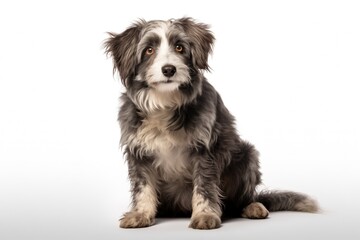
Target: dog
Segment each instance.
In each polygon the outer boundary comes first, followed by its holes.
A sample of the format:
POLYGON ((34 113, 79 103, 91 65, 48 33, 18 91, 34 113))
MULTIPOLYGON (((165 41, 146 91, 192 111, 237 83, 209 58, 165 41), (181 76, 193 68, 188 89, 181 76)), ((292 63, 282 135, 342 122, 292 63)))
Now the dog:
POLYGON ((210 229, 219 228, 223 218, 243 217, 253 219, 263 219, 268 217, 270 211, 291 211, 318 212, 318 206, 315 200, 304 194, 288 191, 267 191, 257 192, 256 188, 261 182, 261 173, 259 169, 259 153, 252 144, 240 138, 236 130, 234 118, 225 106, 219 94, 204 76, 204 72, 209 70, 208 57, 212 52, 213 44, 215 39, 207 24, 200 23, 191 18, 182 18, 165 21, 159 20, 150 21, 139 20, 120 34, 110 33, 104 44, 106 54, 112 56, 114 67, 114 73, 118 72, 126 90, 121 97, 121 105, 118 117, 121 131, 121 143, 128 165, 128 173, 131 184, 132 202, 132 209, 120 218, 120 228, 139 228, 154 225, 156 217, 191 217, 189 227, 196 229, 210 229))

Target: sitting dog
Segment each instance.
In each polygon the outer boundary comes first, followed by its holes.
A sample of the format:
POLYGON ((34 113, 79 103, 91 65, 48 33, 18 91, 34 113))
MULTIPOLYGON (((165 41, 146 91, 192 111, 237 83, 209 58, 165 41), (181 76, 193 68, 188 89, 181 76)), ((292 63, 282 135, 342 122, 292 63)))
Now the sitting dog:
POLYGON ((113 58, 114 72, 118 71, 126 90, 121 97, 121 106, 118 118, 121 130, 121 143, 127 160, 132 197, 132 209, 120 219, 120 228, 138 228, 153 225, 156 217, 166 217, 191 216, 190 227, 197 229, 211 229, 220 227, 222 217, 244 217, 254 219, 262 219, 267 217, 270 211, 279 211, 284 210, 293 211, 316 212, 318 208, 314 200, 303 194, 285 191, 281 192, 276 191, 256 192, 256 187, 262 182, 259 167, 258 153, 254 146, 240 138, 236 130, 234 118, 224 105, 219 94, 205 78, 202 72, 209 70, 208 57, 212 50, 214 37, 206 24, 198 23, 190 17, 165 21, 138 21, 120 34, 111 33, 104 45, 106 53, 113 58))

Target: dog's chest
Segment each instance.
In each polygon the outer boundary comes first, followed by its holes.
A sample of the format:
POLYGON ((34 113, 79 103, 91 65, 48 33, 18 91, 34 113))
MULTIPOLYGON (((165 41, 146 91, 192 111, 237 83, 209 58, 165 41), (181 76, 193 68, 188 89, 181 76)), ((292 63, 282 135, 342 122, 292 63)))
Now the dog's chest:
POLYGON ((175 131, 169 130, 169 125, 172 115, 166 111, 158 111, 160 112, 154 113, 143 120, 141 125, 137 132, 137 136, 138 142, 144 150, 154 156, 154 166, 158 171, 161 177, 165 180, 179 179, 185 177, 187 178, 191 176, 189 156, 189 138, 185 131, 182 129, 175 131))

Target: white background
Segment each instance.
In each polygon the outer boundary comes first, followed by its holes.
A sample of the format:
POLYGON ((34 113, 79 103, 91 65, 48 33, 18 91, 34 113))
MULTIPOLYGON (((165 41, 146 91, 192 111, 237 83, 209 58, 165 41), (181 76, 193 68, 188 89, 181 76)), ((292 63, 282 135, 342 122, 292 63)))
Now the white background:
POLYGON ((0 239, 177 239, 220 239, 224 237, 238 239, 256 239, 263 237, 270 239, 359 239, 359 199, 360 116, 359 112, 360 48, 360 5, 358 1, 220 1, 106 1, 33 1, 1 1, 0 6, 0 239), (213 72, 206 74, 210 82, 218 89, 226 105, 236 117, 240 135, 255 144, 261 153, 261 164, 265 188, 294 190, 308 193, 318 200, 323 209, 322 214, 273 213, 269 220, 253 221, 244 219, 225 222, 222 228, 214 231, 198 231, 187 228, 189 219, 161 220, 154 227, 138 230, 119 229, 117 219, 128 209, 130 198, 126 166, 118 146, 120 131, 117 123, 118 97, 123 89, 117 78, 112 76, 112 62, 103 53, 102 44, 108 32, 121 32, 135 20, 142 17, 147 20, 177 18, 188 15, 202 22, 210 24, 217 39, 213 56, 209 59, 213 72))

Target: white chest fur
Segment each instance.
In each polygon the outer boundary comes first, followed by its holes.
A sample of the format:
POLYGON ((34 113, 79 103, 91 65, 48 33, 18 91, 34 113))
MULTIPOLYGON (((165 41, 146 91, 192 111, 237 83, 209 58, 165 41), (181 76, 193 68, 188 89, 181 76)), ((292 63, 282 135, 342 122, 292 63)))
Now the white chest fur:
POLYGON ((168 124, 172 114, 168 111, 165 110, 154 113, 143 120, 142 124, 136 133, 134 140, 138 146, 140 145, 143 151, 150 154, 155 157, 154 162, 154 167, 158 170, 160 177, 167 181, 182 178, 187 178, 191 177, 190 169, 189 152, 188 148, 189 144, 189 140, 187 135, 183 129, 176 131, 168 130, 168 124))

